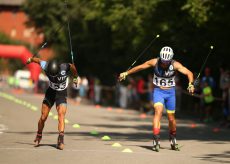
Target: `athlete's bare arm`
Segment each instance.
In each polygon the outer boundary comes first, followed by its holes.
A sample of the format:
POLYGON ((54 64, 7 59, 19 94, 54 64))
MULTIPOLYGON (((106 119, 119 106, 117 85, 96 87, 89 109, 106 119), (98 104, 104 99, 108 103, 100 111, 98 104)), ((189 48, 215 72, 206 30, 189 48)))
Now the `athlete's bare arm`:
POLYGON ((41 59, 36 57, 32 57, 28 59, 27 64, 31 63, 32 62, 39 64, 40 64, 41 60, 41 59))
POLYGON ((129 74, 127 75, 135 73, 142 70, 146 69, 150 67, 154 67, 155 66, 157 62, 157 58, 156 58, 149 60, 144 63, 133 68, 126 72, 129 74))
POLYGON ((155 66, 157 62, 157 58, 153 58, 155 59, 152 59, 148 61, 146 61, 146 62, 131 69, 126 72, 121 73, 119 76, 119 81, 125 80, 126 76, 130 74, 132 74, 139 71, 146 69, 150 67, 154 67, 155 66))
POLYGON ((189 83, 193 83, 194 81, 193 73, 188 69, 185 67, 180 63, 176 61, 173 63, 173 65, 175 69, 176 70, 177 70, 181 73, 187 76, 187 77, 189 81, 189 83))

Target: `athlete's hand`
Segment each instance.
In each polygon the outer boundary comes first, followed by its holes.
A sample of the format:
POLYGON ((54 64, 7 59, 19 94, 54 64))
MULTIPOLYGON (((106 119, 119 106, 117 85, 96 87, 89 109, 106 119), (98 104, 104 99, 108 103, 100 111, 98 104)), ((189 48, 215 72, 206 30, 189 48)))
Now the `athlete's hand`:
POLYGON ((124 73, 120 73, 119 77, 119 81, 125 80, 128 75, 128 72, 122 72, 124 73))
POLYGON ((189 93, 193 94, 195 89, 194 85, 192 84, 194 83, 189 83, 188 86, 187 91, 188 89, 189 93))
POLYGON ((78 85, 79 79, 79 77, 78 76, 73 78, 73 82, 77 88, 78 85))
POLYGON ((32 61, 32 57, 31 57, 27 60, 26 64, 30 64, 32 61))

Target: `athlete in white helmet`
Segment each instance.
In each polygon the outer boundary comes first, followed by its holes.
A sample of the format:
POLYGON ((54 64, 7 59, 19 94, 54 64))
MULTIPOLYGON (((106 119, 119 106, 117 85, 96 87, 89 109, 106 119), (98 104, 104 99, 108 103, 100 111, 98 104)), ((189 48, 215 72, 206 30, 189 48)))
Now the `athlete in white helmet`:
POLYGON ((178 71, 187 76, 188 80, 188 91, 193 94, 194 90, 194 86, 193 83, 194 79, 193 77, 193 73, 185 67, 180 63, 172 59, 174 55, 172 48, 166 46, 161 49, 160 53, 160 57, 152 59, 127 71, 120 74, 119 79, 121 81, 125 79, 129 75, 148 68, 154 67, 153 74, 154 74, 153 81, 154 86, 153 93, 153 102, 155 113, 153 120, 153 148, 155 151, 159 151, 160 145, 160 122, 164 107, 167 111, 168 118, 169 124, 169 137, 171 144, 171 148, 174 150, 179 150, 178 145, 176 142, 176 131, 175 108, 176 110, 175 101, 175 71, 178 71))

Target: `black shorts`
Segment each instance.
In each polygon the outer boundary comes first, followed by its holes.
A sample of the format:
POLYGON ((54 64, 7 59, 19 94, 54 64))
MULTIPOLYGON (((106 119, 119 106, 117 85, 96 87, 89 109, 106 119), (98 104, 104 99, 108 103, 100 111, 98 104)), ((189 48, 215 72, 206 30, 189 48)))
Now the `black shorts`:
POLYGON ((67 101, 67 89, 63 90, 64 91, 59 91, 53 90, 53 89, 49 87, 46 91, 44 101, 43 99, 43 103, 47 105, 48 105, 51 109, 54 104, 56 101, 56 106, 61 105, 59 104, 65 103, 66 105, 67 101))

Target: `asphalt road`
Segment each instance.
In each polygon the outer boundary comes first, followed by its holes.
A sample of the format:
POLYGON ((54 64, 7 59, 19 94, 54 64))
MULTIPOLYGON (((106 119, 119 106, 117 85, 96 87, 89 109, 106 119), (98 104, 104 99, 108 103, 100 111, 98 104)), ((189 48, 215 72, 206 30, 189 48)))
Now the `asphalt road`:
POLYGON ((41 144, 41 146, 36 148, 32 145, 35 137, 37 128, 37 122, 40 116, 40 109, 43 95, 35 95, 13 90, 6 90, 0 89, 0 96, 0 163, 3 164, 27 163, 32 164, 36 163, 47 164, 67 164, 71 163, 86 164, 136 164, 161 163, 165 164, 169 163, 186 164, 193 163, 191 164, 230 163, 230 129, 219 129, 215 127, 216 124, 207 125, 197 122, 193 119, 186 117, 180 115, 177 119, 177 142, 182 146, 180 151, 176 151, 170 150, 170 145, 168 138, 167 119, 163 116, 161 135, 161 147, 160 152, 156 152, 152 151, 152 116, 145 117, 145 115, 140 116, 138 112, 131 110, 96 106, 92 105, 79 105, 69 100, 66 118, 65 141, 65 146, 64 150, 56 150, 56 145, 58 133, 57 130, 57 113, 54 107, 46 123, 41 144), (110 137, 110 140, 101 140, 105 136, 110 137))

